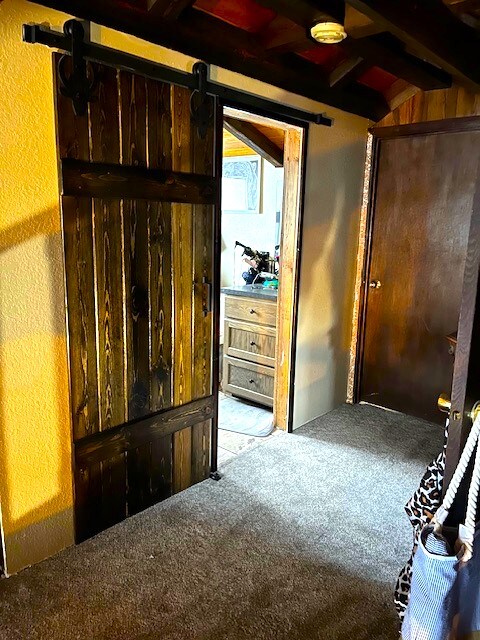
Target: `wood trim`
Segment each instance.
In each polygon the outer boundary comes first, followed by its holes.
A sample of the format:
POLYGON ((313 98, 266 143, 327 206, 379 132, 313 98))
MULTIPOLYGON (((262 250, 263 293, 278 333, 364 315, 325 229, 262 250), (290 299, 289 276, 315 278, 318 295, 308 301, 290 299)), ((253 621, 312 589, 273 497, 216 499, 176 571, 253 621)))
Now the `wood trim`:
POLYGON ((370 219, 370 205, 371 199, 370 195, 374 178, 374 150, 375 140, 372 135, 368 134, 366 150, 364 179, 362 197, 362 203, 359 226, 354 297, 354 305, 352 317, 352 330, 350 348, 350 358, 347 389, 347 403, 355 403, 358 399, 357 368, 360 373, 359 359, 363 351, 363 340, 365 305, 366 256, 369 250, 370 235, 369 231, 370 219))
POLYGON ((480 312, 479 304, 480 300, 480 293, 478 289, 480 262, 480 176, 477 172, 477 182, 473 205, 466 259, 456 346, 452 388, 450 417, 446 455, 445 477, 443 486, 445 490, 452 477, 471 427, 471 419, 469 414, 475 401, 479 400, 478 391, 480 344, 479 328, 480 312))
POLYGON ((213 395, 175 407, 176 408, 163 410, 146 418, 130 422, 84 438, 75 443, 75 458, 77 465, 84 465, 96 463, 124 453, 150 442, 212 418, 214 407, 214 400, 213 395))
POLYGON ((216 200, 216 182, 212 176, 176 171, 168 171, 135 166, 131 166, 99 162, 94 163, 65 157, 61 162, 62 194, 68 196, 78 196, 98 198, 137 198, 174 203, 203 204, 214 204, 216 200))
MULTIPOLYGON (((235 105, 223 103, 223 115, 265 125, 272 125, 272 120, 276 120, 285 130, 284 165, 284 185, 289 173, 294 167, 293 163, 287 162, 287 140, 290 134, 297 137, 298 151, 296 155, 298 164, 296 171, 298 182, 298 193, 295 188, 294 206, 286 208, 284 200, 282 223, 282 235, 287 216, 293 216, 296 223, 289 228, 295 233, 295 240, 290 242, 292 254, 291 267, 286 273, 288 277, 280 277, 277 308, 280 308, 280 300, 283 293, 284 299, 290 298, 288 314, 277 323, 277 345, 281 334, 287 335, 288 343, 287 360, 283 365, 283 392, 276 394, 274 405, 274 423, 276 427, 291 432, 293 428, 293 420, 295 365, 297 344, 298 308, 298 293, 300 273, 302 238, 303 212, 305 192, 305 172, 307 152, 308 132, 308 124, 302 127, 277 116, 253 111, 249 113, 241 107, 237 109, 235 105), (280 422, 275 422, 277 415, 280 422)), ((277 373, 279 360, 277 351, 276 358, 275 377, 277 373)), ((288 146, 291 146, 291 137, 288 146)), ((220 332, 218 328, 215 335, 220 332)))
POLYGON ((272 164, 276 167, 283 167, 284 157, 283 150, 279 147, 263 133, 257 129, 254 125, 248 122, 224 116, 224 127, 240 141, 246 144, 263 158, 272 164))
POLYGON ((224 117, 232 118, 237 120, 241 119, 254 124, 284 129, 282 130, 294 129, 298 129, 299 125, 298 121, 292 121, 285 117, 274 113, 268 116, 262 111, 246 111, 244 106, 240 105, 235 106, 228 102, 228 105, 225 101, 223 104, 223 113, 224 117))
POLYGON ((293 400, 290 395, 293 390, 292 373, 294 369, 295 340, 297 305, 299 239, 302 202, 302 188, 303 130, 286 130, 284 152, 284 188, 281 237, 282 257, 280 268, 279 286, 277 308, 277 329, 274 404, 274 423, 276 427, 285 430, 290 430, 292 426, 293 410, 293 400))
POLYGON ((222 152, 223 148, 223 107, 220 101, 216 96, 215 100, 214 159, 214 175, 218 185, 216 191, 216 201, 214 207, 213 242, 213 298, 212 347, 213 351, 212 364, 213 410, 211 436, 211 445, 210 468, 211 474, 215 474, 218 466, 218 417, 220 374, 220 312, 221 290, 221 258, 222 244, 221 227, 222 223, 221 198, 223 162, 222 152))
POLYGON ((394 138, 408 136, 470 131, 475 131, 480 129, 480 116, 470 116, 462 118, 453 118, 416 123, 381 127, 371 127, 368 131, 376 138, 394 138))
POLYGON ((373 205, 374 204, 377 185, 378 157, 379 138, 373 137, 372 141, 371 158, 371 164, 368 174, 368 185, 366 185, 367 201, 363 203, 366 211, 363 252, 363 264, 361 268, 361 272, 358 295, 359 299, 358 306, 357 343, 353 351, 351 345, 351 351, 355 360, 355 369, 352 392, 352 402, 359 402, 360 396, 361 377, 364 352, 365 329, 367 304, 367 295, 366 282, 370 267, 372 247, 372 237, 374 220, 373 205))
POLYGON ((306 173, 308 146, 309 128, 307 125, 303 130, 302 151, 300 159, 299 180, 300 194, 299 205, 297 213, 297 222, 298 228, 294 275, 293 294, 291 317, 292 329, 291 334, 292 336, 290 348, 291 353, 290 364, 288 396, 287 415, 287 432, 293 433, 293 421, 294 411, 296 360, 298 336, 297 337, 298 321, 299 294, 301 267, 303 236, 304 209, 306 185, 306 173))

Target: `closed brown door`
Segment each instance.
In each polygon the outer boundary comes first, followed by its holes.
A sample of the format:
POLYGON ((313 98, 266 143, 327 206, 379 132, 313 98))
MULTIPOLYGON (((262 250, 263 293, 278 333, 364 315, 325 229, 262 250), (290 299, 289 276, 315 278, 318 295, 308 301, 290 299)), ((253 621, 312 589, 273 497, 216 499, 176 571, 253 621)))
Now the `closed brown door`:
POLYGON ((56 99, 63 214, 75 472, 76 534, 79 541, 207 477, 210 469, 210 446, 215 405, 212 393, 212 333, 211 290, 213 262, 213 227, 218 184, 214 175, 214 121, 202 139, 190 116, 190 91, 105 66, 93 66, 98 80, 97 97, 84 117, 74 115, 71 102, 57 90, 56 99))
POLYGON ((389 138, 381 138, 376 141, 376 166, 373 189, 370 258, 365 285, 366 299, 363 351, 360 384, 360 399, 378 405, 442 424, 445 417, 437 410, 437 399, 440 393, 449 393, 452 385, 453 359, 446 336, 457 331, 466 254, 480 147, 480 130, 435 133, 415 133, 389 138))

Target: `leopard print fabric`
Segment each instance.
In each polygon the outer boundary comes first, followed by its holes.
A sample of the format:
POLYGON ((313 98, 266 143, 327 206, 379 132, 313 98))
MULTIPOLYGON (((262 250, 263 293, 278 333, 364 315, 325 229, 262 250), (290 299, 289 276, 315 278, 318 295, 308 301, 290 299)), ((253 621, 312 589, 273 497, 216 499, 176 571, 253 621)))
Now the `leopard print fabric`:
POLYGON ((409 559, 402 569, 398 577, 395 589, 394 601, 397 612, 402 622, 408 602, 410 590, 413 558, 418 544, 418 538, 423 527, 431 520, 441 503, 443 481, 445 466, 446 438, 448 423, 445 432, 445 441, 443 449, 439 455, 427 468, 421 480, 420 485, 406 505, 405 510, 413 528, 413 548, 409 559))

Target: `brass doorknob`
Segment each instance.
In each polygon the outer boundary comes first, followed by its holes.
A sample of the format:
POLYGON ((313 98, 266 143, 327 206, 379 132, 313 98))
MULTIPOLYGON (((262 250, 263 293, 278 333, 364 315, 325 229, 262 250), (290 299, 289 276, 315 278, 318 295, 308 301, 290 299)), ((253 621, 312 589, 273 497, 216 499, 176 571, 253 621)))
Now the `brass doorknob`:
POLYGON ((381 286, 381 282, 378 280, 373 280, 369 282, 369 287, 373 289, 379 289, 381 286))
MULTIPOLYGON (((438 397, 437 406, 440 411, 446 413, 450 415, 451 411, 451 399, 447 394, 443 393, 438 397)), ((467 414, 473 423, 476 418, 480 413, 480 401, 477 401, 473 406, 470 412, 467 414)), ((451 417, 455 420, 459 420, 461 417, 461 413, 458 411, 453 411, 451 417)))
POLYGON ((437 402, 437 406, 440 411, 449 414, 451 409, 451 400, 450 398, 447 394, 443 393, 439 395, 437 402))

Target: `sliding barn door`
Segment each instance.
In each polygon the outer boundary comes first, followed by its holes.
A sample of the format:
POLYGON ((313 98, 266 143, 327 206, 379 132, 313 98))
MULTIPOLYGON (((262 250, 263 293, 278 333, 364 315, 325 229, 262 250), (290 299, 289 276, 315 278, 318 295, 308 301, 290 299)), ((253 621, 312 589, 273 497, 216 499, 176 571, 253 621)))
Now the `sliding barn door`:
POLYGON ((74 116, 71 101, 56 91, 57 124, 62 193, 75 472, 76 532, 79 541, 207 477, 210 469, 210 446, 215 405, 212 393, 212 327, 213 229, 217 184, 214 174, 214 122, 202 140, 190 118, 190 91, 97 64, 94 69, 98 79, 97 99, 89 105, 88 116, 74 116))

